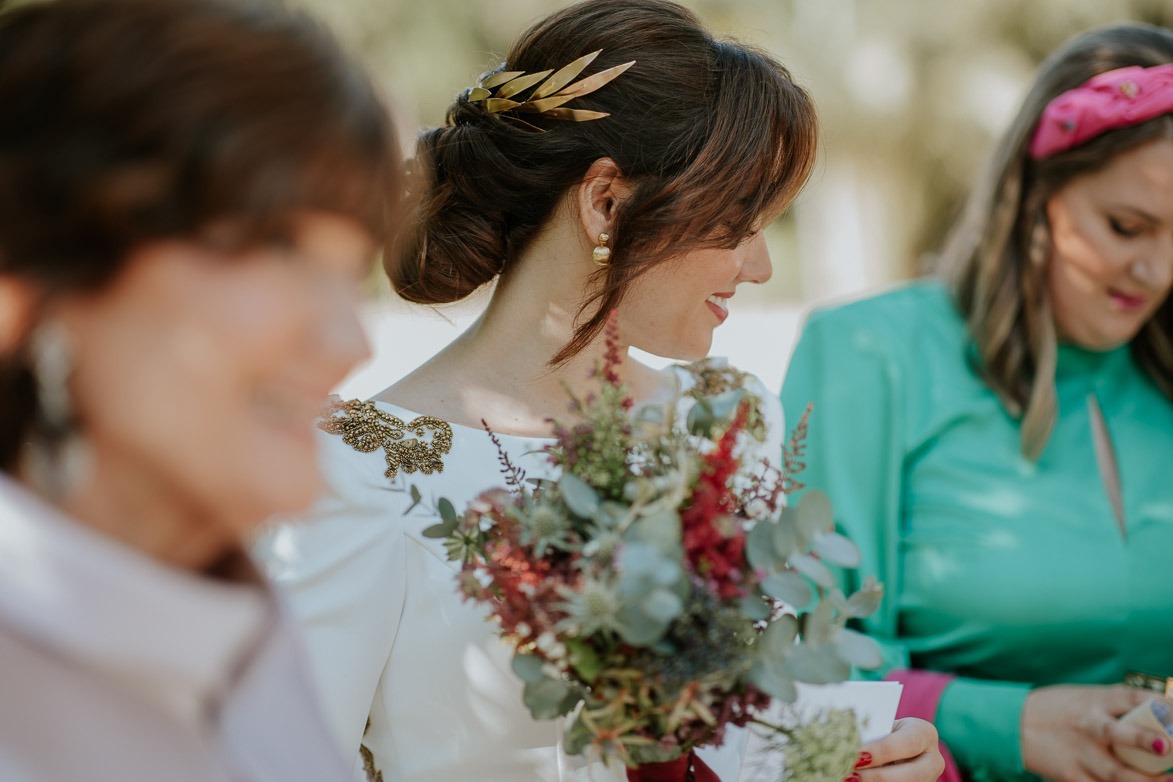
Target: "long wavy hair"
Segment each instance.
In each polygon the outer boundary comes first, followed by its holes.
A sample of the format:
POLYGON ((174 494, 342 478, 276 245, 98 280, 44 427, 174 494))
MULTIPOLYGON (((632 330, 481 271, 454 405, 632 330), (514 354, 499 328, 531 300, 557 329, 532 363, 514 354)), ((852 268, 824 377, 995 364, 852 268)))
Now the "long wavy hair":
MULTIPOLYGON (((962 217, 946 241, 941 270, 971 331, 977 368, 1011 414, 1021 421, 1021 450, 1030 460, 1040 457, 1058 417, 1054 376, 1057 358, 1057 337, 1047 280, 1047 268, 1051 253, 1051 235, 1046 212, 1047 201, 1076 177, 1099 171, 1118 155, 1154 139, 1173 139, 1173 114, 1166 114, 1135 126, 1109 131, 1077 147, 1040 160, 1032 160, 1027 150, 1042 113, 1051 100, 1102 72, 1129 66, 1148 67, 1173 62, 1173 31, 1144 24, 1127 24, 1092 31, 1073 38, 1042 64, 1033 86, 1006 135, 1001 140, 962 217)), ((1135 358, 1165 394, 1173 399, 1173 304, 1167 299, 1130 344, 1135 358)))

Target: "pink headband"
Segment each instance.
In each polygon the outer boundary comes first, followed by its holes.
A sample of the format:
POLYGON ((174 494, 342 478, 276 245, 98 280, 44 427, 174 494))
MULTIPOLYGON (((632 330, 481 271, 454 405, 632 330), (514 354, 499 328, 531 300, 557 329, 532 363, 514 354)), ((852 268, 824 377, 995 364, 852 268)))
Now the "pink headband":
POLYGON ((1044 110, 1030 147, 1031 158, 1038 160, 1079 145, 1108 130, 1135 125, 1165 113, 1173 112, 1173 63, 1147 68, 1137 66, 1127 67, 1101 73, 1074 89, 1064 92, 1052 100, 1044 110))

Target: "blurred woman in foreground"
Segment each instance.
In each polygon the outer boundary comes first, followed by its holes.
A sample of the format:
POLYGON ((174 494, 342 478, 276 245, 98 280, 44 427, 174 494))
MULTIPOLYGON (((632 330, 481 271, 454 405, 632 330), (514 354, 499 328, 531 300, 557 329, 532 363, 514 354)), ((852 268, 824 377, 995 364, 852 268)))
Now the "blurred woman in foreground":
POLYGON ((383 236, 396 159, 388 120, 364 74, 309 20, 245 2, 68 0, 20 7, 0 15, 0 536, 0 776, 3 780, 328 780, 349 778, 349 770, 329 739, 281 612, 242 548, 254 525, 274 513, 298 510, 315 498, 318 482, 312 422, 332 386, 368 351, 353 311, 359 284, 383 236))

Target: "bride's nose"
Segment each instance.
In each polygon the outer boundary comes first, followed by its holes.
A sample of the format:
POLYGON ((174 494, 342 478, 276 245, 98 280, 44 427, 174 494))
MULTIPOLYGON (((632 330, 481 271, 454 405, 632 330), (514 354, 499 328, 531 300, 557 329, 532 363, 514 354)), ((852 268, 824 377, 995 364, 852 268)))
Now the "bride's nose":
POLYGON ((739 280, 756 283, 766 283, 772 276, 773 271, 768 249, 764 236, 764 232, 758 232, 754 237, 737 249, 744 253, 744 257, 739 280))

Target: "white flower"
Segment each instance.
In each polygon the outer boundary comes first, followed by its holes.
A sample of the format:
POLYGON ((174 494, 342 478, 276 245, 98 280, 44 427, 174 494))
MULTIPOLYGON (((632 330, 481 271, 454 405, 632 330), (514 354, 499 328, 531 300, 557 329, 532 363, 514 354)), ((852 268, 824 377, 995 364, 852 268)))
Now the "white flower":
POLYGON ((769 517, 769 505, 765 500, 759 497, 755 497, 746 504, 745 511, 747 516, 753 520, 763 520, 769 517))
POLYGON ((545 631, 540 634, 536 640, 536 645, 538 649, 545 653, 549 651, 552 646, 558 643, 557 639, 551 631, 545 631))
POLYGON ((532 634, 532 630, 529 624, 525 622, 520 622, 515 626, 515 631, 518 636, 522 638, 527 638, 532 634))

